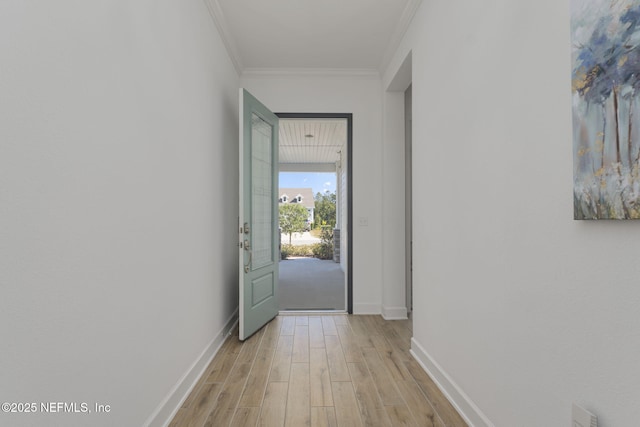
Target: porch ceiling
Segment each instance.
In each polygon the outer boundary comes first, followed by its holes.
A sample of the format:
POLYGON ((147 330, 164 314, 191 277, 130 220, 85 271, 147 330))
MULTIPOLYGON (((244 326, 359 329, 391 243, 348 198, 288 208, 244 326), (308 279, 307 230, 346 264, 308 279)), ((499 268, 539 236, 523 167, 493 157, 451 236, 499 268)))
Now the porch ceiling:
POLYGON ((279 164, 302 165, 311 165, 327 164, 334 165, 340 158, 340 152, 346 144, 347 128, 347 121, 343 119, 280 119, 279 136, 279 164))

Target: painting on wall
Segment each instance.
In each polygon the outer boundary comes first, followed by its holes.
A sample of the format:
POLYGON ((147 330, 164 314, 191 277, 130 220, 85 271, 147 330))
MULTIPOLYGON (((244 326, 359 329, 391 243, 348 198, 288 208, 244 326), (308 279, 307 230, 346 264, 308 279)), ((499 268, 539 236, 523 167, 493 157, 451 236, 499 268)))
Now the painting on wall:
POLYGON ((571 0, 572 75, 574 183, 574 219, 640 219, 640 0, 571 0))

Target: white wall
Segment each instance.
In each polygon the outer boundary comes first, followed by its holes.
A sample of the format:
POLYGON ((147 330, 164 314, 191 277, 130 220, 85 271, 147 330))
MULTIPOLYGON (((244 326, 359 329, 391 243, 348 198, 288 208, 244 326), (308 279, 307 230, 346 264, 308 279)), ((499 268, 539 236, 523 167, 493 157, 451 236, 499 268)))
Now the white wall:
POLYGON ((0 414, 0 425, 140 426, 162 409, 154 424, 162 423, 196 372, 189 370, 206 349, 209 355, 237 306, 236 238, 237 210, 237 78, 203 1, 30 1, 8 0, 0 3, 0 336, 0 402, 96 402, 112 405, 110 414, 0 414))
MULTIPOLYGON (((285 72, 279 75, 252 73, 241 77, 241 85, 249 91, 274 112, 335 113, 353 113, 353 215, 354 221, 353 234, 353 261, 354 313, 380 313, 381 301, 381 229, 382 225, 381 206, 381 161, 381 122, 382 114, 381 107, 380 80, 378 76, 360 75, 349 76, 341 75, 317 76, 313 75, 298 75, 285 72), (358 226, 358 217, 367 217, 369 226, 358 226)), ((346 223, 342 227, 346 231, 346 223)))
POLYGON ((383 284, 383 295, 382 314, 385 319, 407 319, 406 299, 405 230, 405 171, 404 94, 405 87, 398 91, 386 91, 383 95, 384 104, 383 163, 383 181, 382 190, 384 201, 382 205, 383 223, 383 260, 382 264, 383 284))
POLYGON ((511 427, 570 426, 571 402, 577 402, 598 415, 600 427, 636 426, 640 417, 640 342, 638 309, 640 302, 640 265, 637 261, 638 224, 633 222, 577 222, 572 219, 572 174, 569 9, 566 3, 553 0, 530 2, 461 0, 424 2, 382 82, 385 88, 411 48, 413 57, 414 271, 414 351, 444 385, 475 424, 511 427))

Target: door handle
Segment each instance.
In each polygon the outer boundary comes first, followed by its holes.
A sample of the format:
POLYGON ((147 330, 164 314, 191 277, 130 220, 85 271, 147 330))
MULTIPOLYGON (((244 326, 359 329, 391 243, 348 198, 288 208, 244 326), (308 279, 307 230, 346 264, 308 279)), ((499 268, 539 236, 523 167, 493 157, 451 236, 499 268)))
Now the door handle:
POLYGON ((249 257, 247 262, 244 266, 244 269, 245 273, 249 273, 252 260, 252 251, 250 243, 248 239, 244 239, 244 250, 249 252, 249 257))

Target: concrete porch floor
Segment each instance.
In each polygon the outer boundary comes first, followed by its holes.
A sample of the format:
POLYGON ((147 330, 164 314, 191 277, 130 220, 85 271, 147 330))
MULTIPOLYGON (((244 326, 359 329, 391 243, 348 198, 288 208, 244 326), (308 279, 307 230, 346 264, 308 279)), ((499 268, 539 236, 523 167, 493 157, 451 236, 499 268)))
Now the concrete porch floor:
POLYGON ((345 310, 345 275, 339 264, 331 260, 321 260, 314 258, 294 258, 280 261, 279 266, 279 294, 280 310, 345 310))

